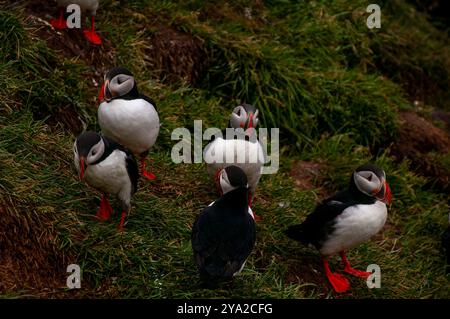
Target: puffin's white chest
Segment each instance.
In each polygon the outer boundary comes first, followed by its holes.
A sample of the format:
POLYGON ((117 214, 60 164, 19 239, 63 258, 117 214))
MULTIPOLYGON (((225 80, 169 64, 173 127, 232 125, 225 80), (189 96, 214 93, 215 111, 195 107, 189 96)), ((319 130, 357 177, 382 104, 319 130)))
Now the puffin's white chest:
MULTIPOLYGON (((124 195, 131 192, 131 182, 126 167, 126 154, 119 150, 114 150, 107 158, 95 165, 88 165, 85 171, 85 181, 93 187, 104 193, 119 195, 124 195)), ((79 171, 79 160, 75 157, 75 164, 78 171, 79 171)))
POLYGON ((116 141, 129 149, 136 154, 140 154, 150 149, 154 144, 159 133, 160 124, 158 114, 152 104, 143 99, 128 100, 116 99, 108 103, 106 102, 101 103, 98 110, 98 118, 100 126, 104 135, 116 141))
POLYGON ((217 138, 207 146, 204 153, 204 159, 207 164, 208 173, 212 176, 214 176, 218 170, 231 165, 235 165, 241 168, 246 173, 251 191, 254 192, 261 176, 262 168, 265 162, 264 152, 262 146, 258 141, 252 142, 240 139, 227 139, 217 138))
POLYGON ((335 254, 341 251, 349 249, 367 241, 382 229, 387 219, 387 207, 382 201, 377 201, 371 205, 356 205, 348 208, 336 218, 336 223, 334 226, 334 230, 323 244, 322 248, 320 250, 321 254, 326 256, 335 254))
POLYGON ((57 2, 58 6, 62 7, 66 7, 71 4, 75 4, 79 5, 82 10, 90 11, 94 15, 99 5, 99 0, 57 0, 57 2))

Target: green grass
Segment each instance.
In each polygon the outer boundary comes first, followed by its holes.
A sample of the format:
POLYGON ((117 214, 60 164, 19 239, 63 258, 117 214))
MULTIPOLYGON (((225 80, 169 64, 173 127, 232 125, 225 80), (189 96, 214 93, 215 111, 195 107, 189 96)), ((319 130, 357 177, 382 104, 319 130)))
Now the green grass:
MULTIPOLYGON (((412 172, 407 161, 397 164, 387 154, 389 143, 395 138, 397 109, 411 108, 404 80, 412 74, 426 74, 443 88, 435 93, 442 98, 449 90, 448 38, 441 35, 417 13, 404 13, 398 8, 411 8, 401 1, 383 7, 383 28, 377 32, 365 29, 364 2, 322 1, 303 3, 269 1, 259 5, 249 1, 233 1, 214 16, 201 17, 204 1, 132 1, 120 6, 118 1, 105 0, 98 18, 98 27, 112 42, 116 62, 127 66, 135 73, 140 89, 156 101, 162 122, 160 136, 150 156, 158 179, 156 183, 141 181, 139 191, 132 199, 133 209, 123 234, 117 233, 118 217, 102 224, 92 219, 99 205, 99 195, 77 179, 73 165, 72 145, 75 137, 67 128, 49 121, 64 106, 70 107, 89 128, 97 129, 95 99, 97 89, 83 76, 94 68, 81 59, 62 57, 36 35, 22 8, 0 12, 0 196, 16 203, 18 211, 33 221, 49 220, 58 235, 54 243, 67 262, 80 264, 84 275, 80 296, 131 298, 314 298, 341 297, 330 292, 321 273, 320 256, 313 250, 288 240, 282 232, 289 225, 302 221, 320 198, 319 187, 331 193, 346 186, 352 169, 367 161, 374 161, 386 170, 394 198, 384 235, 350 252, 350 260, 361 269, 374 262, 382 269, 382 289, 368 290, 363 280, 352 280, 353 288, 344 298, 450 298, 450 277, 444 273, 444 261, 440 251, 439 237, 446 224, 448 208, 445 195, 423 187, 428 180, 412 172), (173 164, 170 157, 172 130, 177 127, 193 128, 193 120, 202 119, 204 127, 226 125, 229 112, 240 100, 253 103, 261 109, 264 126, 281 128, 281 167, 278 174, 263 177, 258 189, 254 208, 265 220, 257 225, 257 244, 241 276, 231 284, 221 284, 216 291, 202 287, 194 266, 190 244, 190 227, 202 209, 217 197, 204 165, 173 164), (199 37, 207 54, 207 68, 202 82, 192 85, 183 81, 161 81, 156 70, 147 69, 144 53, 150 37, 161 25, 199 37), (324 168, 312 189, 297 189, 289 171, 300 160, 319 162, 324 168), (251 8, 256 20, 250 23, 242 14, 247 7, 251 8), (302 282, 288 280, 299 266, 304 272, 294 273, 302 282), (411 34, 427 40, 419 48, 411 34), (320 273, 311 281, 311 267, 320 273), (421 24, 412 21, 411 15, 417 16, 421 24)), ((3 297, 40 296, 39 292, 29 287, 23 291, 2 291, 3 297)), ((74 297, 73 292, 65 292, 63 279, 58 290, 60 297, 74 297)), ((433 95, 427 103, 434 105, 433 95)))

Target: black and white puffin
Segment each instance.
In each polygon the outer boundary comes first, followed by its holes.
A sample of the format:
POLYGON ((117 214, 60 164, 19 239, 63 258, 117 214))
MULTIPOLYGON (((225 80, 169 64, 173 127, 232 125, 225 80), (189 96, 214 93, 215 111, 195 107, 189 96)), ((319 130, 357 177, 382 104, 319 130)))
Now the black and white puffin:
MULTIPOLYGON (((253 199, 257 185, 261 177, 262 169, 265 162, 265 153, 263 148, 256 135, 256 127, 259 121, 258 116, 259 111, 252 105, 245 103, 236 107, 231 114, 228 127, 232 129, 243 129, 234 131, 236 136, 227 136, 226 131, 223 137, 217 137, 205 147, 204 158, 207 165, 207 170, 210 176, 215 179, 219 192, 222 193, 218 180, 218 175, 221 169, 231 165, 239 166, 247 176, 250 189, 249 194, 249 207, 252 207, 253 199)), ((255 215, 256 220, 260 220, 259 216, 255 215)))
POLYGON ((74 162, 81 180, 85 180, 89 185, 102 192, 102 198, 100 208, 96 216, 100 220, 108 220, 113 211, 108 199, 109 194, 116 195, 120 202, 122 207, 122 213, 119 226, 119 230, 123 230, 125 219, 131 208, 131 196, 137 191, 137 187, 139 175, 137 164, 133 155, 123 147, 115 142, 93 131, 86 131, 79 135, 76 140, 73 147, 74 155, 74 162))
POLYGON ((442 235, 442 244, 445 254, 447 264, 446 268, 446 272, 449 273, 450 273, 450 212, 449 214, 449 225, 445 232, 442 235))
POLYGON ((255 224, 248 207, 248 193, 249 191, 246 174, 238 167, 234 166, 228 166, 220 171, 219 175, 219 179, 225 193, 220 198, 204 209, 202 213, 196 220, 193 226, 191 239, 195 262, 203 278, 229 279, 240 273, 244 267, 245 263, 255 244, 256 236, 255 224))
POLYGON ((155 143, 159 133, 160 125, 159 117, 154 102, 144 95, 139 93, 137 87, 134 77, 130 71, 121 67, 111 69, 105 76, 104 83, 99 94, 99 98, 98 119, 103 135, 118 142, 136 155, 140 157, 141 174, 152 181, 157 177, 146 170, 146 158, 150 150, 155 143))
POLYGON ((288 237, 306 244, 312 244, 317 248, 322 256, 326 276, 336 292, 343 292, 349 289, 349 282, 343 275, 331 272, 328 261, 328 257, 340 253, 344 267, 344 272, 359 277, 367 278, 370 273, 353 269, 350 265, 345 253, 349 249, 359 245, 367 241, 382 229, 387 219, 387 209, 386 204, 390 204, 392 195, 383 170, 372 164, 366 164, 356 169, 351 178, 349 188, 325 200, 315 208, 302 224, 289 227, 286 233, 288 237))
POLYGON ((66 9, 68 5, 72 4, 76 4, 80 6, 81 10, 88 13, 91 17, 91 28, 83 31, 85 36, 88 41, 92 43, 97 45, 101 45, 102 41, 99 35, 95 31, 95 17, 99 4, 99 0, 56 0, 57 4, 59 8, 59 18, 50 21, 51 25, 56 29, 67 29, 67 24, 64 15, 66 9))

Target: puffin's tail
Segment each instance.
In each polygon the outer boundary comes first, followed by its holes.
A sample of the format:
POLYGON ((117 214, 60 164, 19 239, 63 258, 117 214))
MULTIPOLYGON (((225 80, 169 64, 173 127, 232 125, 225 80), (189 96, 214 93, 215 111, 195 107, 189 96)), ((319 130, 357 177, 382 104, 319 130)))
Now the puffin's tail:
POLYGON ((290 226, 286 231, 285 229, 285 233, 290 239, 298 241, 304 244, 306 244, 309 242, 305 233, 303 224, 297 224, 299 225, 294 225, 290 226))

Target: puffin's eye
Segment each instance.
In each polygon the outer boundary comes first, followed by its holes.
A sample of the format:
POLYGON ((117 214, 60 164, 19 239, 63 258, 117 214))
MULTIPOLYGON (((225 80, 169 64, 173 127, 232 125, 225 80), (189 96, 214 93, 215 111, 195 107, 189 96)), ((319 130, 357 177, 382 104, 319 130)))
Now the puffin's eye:
POLYGON ((372 179, 372 174, 370 174, 367 178, 368 181, 371 181, 372 179))

